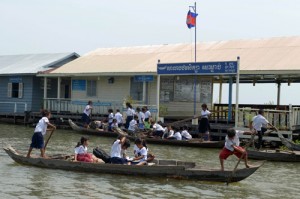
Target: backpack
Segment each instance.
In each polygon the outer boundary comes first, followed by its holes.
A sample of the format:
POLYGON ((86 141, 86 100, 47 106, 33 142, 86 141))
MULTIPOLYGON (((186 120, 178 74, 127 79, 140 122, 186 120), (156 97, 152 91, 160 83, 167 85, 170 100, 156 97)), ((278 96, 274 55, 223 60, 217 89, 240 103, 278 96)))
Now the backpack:
POLYGON ((105 163, 109 163, 111 162, 110 159, 111 157, 102 149, 98 147, 97 147, 93 149, 93 154, 98 158, 102 159, 105 163))

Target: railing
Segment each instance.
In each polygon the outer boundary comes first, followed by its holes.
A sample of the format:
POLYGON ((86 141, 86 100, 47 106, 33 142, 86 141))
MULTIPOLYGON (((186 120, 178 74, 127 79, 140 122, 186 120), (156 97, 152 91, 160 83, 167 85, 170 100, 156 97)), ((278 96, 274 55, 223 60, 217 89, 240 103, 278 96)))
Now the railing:
MULTIPOLYGON (((86 105, 88 100, 84 99, 80 99, 72 100, 66 99, 46 98, 48 99, 44 99, 44 102, 45 108, 53 112, 53 111, 59 113, 63 112, 66 113, 82 113, 86 105)), ((124 101, 116 101, 110 100, 112 101, 93 101, 93 114, 108 114, 108 109, 113 109, 114 111, 118 108, 121 112, 125 112, 126 110, 124 101)), ((155 110, 157 110, 155 105, 151 105, 143 104, 139 103, 141 104, 133 104, 133 108, 147 106, 150 111, 150 112, 155 113, 155 110)))
POLYGON ((14 113, 20 112, 24 113, 23 112, 27 111, 27 103, 23 102, 0 102, 0 104, 8 104, 8 107, 5 108, 11 109, 10 108, 9 104, 10 105, 12 105, 11 108, 12 108, 14 113), (23 110, 25 111, 18 111, 18 105, 24 105, 24 109, 23 110))

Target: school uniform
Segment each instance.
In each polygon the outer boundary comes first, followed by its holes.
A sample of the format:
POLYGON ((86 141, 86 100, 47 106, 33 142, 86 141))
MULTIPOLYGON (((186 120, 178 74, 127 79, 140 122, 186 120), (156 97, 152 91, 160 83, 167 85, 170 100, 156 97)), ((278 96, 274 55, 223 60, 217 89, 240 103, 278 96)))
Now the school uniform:
POLYGON ((83 123, 88 124, 90 123, 90 118, 91 110, 92 106, 91 105, 87 105, 84 110, 82 116, 82 118, 81 119, 83 123))
POLYGON ((263 136, 265 131, 267 130, 266 127, 269 122, 265 117, 259 114, 258 115, 253 117, 252 121, 252 125, 253 127, 257 132, 258 138, 258 142, 255 147, 258 149, 262 146, 263 141, 262 140, 262 136, 263 136))
POLYGON ((174 134, 174 130, 170 130, 170 132, 166 127, 165 132, 163 136, 163 138, 169 138, 173 136, 174 134))
POLYGON ((129 124, 128 130, 132 132, 135 132, 137 125, 137 121, 134 119, 132 119, 129 124))
POLYGON ((184 140, 188 140, 192 139, 192 137, 187 130, 183 130, 181 133, 183 141, 184 140))
POLYGON ((180 132, 179 131, 175 133, 172 137, 174 139, 178 140, 182 140, 182 137, 180 132))
POLYGON ((75 147, 75 155, 77 156, 77 160, 79 161, 86 162, 93 162, 92 156, 93 155, 87 152, 87 147, 82 145, 78 146, 80 147, 75 147))
POLYGON ((134 110, 128 107, 126 113, 126 117, 127 115, 126 119, 125 128, 128 129, 130 121, 133 119, 134 111, 134 110))
POLYGON ((210 111, 206 110, 205 111, 201 110, 201 117, 198 130, 199 130, 199 133, 204 134, 209 132, 210 130, 210 126, 209 122, 208 117, 211 113, 210 111))
MULTIPOLYGON (((243 148, 239 146, 240 144, 239 136, 244 132, 242 131, 236 131, 236 134, 233 139, 229 139, 227 135, 225 138, 225 143, 224 147, 221 151, 219 155, 220 159, 222 159, 226 160, 228 157, 229 156, 233 154, 239 158, 243 155, 243 154, 233 148, 233 145, 241 149, 241 150, 245 150, 243 148)), ((245 154, 243 158, 245 158, 247 154, 245 154)))
POLYGON ((30 145, 31 149, 32 148, 42 149, 44 146, 44 135, 46 134, 47 126, 49 122, 49 119, 46 117, 42 117, 39 121, 35 128, 34 133, 32 137, 32 143, 30 145))
POLYGON ((154 133, 155 134, 153 135, 158 136, 162 137, 165 131, 165 129, 160 125, 156 123, 153 125, 154 133))
POLYGON ((145 115, 143 112, 139 112, 138 114, 139 124, 138 122, 139 129, 144 129, 144 125, 145 115))
POLYGON ((145 113, 145 121, 147 121, 148 123, 150 116, 151 118, 151 113, 148 109, 145 113))
POLYGON ((141 162, 147 162, 147 158, 148 150, 147 151, 146 147, 142 147, 141 149, 139 148, 135 145, 136 146, 135 149, 135 156, 138 157, 143 156, 143 158, 138 160, 138 161, 133 162, 136 164, 137 164, 141 162))
POLYGON ((116 122, 117 123, 112 123, 111 125, 111 129, 116 128, 118 128, 118 123, 116 122))
POLYGON ((111 131, 112 129, 112 127, 111 126, 114 118, 114 114, 113 113, 109 113, 108 117, 108 121, 109 125, 108 130, 111 131))
POLYGON ((113 144, 111 148, 111 163, 114 164, 127 164, 127 159, 123 158, 122 157, 122 147, 120 143, 120 139, 117 139, 113 144))
POLYGON ((123 117, 121 113, 119 112, 118 111, 115 115, 115 119, 117 120, 118 126, 119 127, 121 127, 123 123, 123 117))

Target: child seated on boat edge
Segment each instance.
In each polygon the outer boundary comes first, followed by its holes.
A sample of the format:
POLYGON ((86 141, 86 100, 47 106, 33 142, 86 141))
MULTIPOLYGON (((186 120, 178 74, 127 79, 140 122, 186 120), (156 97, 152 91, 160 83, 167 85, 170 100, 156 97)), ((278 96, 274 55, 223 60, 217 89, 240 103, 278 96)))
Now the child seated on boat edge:
POLYGON ((74 161, 90 162, 97 163, 104 163, 104 161, 98 158, 92 154, 87 152, 87 147, 89 143, 89 139, 86 137, 81 137, 80 142, 79 141, 75 147, 75 152, 74 161))
POLYGON ((192 138, 191 134, 188 132, 188 128, 186 124, 185 126, 184 124, 183 129, 181 133, 182 137, 182 140, 191 140, 192 138))
POLYGON ((147 164, 147 153, 148 153, 146 148, 143 144, 143 140, 139 138, 138 137, 135 141, 135 143, 136 147, 134 151, 135 154, 135 158, 134 156, 132 164, 139 165, 143 165, 147 164))
POLYGON ((224 171, 224 160, 226 160, 229 156, 234 154, 235 156, 244 160, 246 168, 248 168, 252 166, 248 164, 248 158, 247 151, 242 147, 238 145, 240 145, 240 141, 239 138, 240 134, 251 134, 251 132, 238 131, 232 128, 231 128, 227 130, 227 135, 225 138, 225 143, 224 148, 220 151, 219 156, 221 166, 221 170, 224 171))
POLYGON ((161 125, 157 122, 156 124, 155 121, 151 121, 152 126, 153 130, 153 136, 155 136, 162 137, 164 133, 164 129, 165 130, 162 126, 163 125, 161 125))
POLYGON ((138 118, 138 116, 136 115, 134 115, 133 119, 130 121, 128 129, 128 132, 132 134, 136 133, 138 130, 137 122, 138 118))
POLYGON ((166 138, 168 139, 173 140, 182 140, 182 137, 178 127, 173 127, 175 133, 170 137, 166 138))
POLYGON ((174 134, 174 129, 173 131, 174 126, 173 128, 170 124, 169 126, 166 127, 168 128, 166 128, 164 133, 162 137, 163 139, 167 139, 171 138, 174 134))
POLYGON ((130 147, 130 141, 124 136, 119 136, 114 142, 111 148, 111 163, 114 164, 125 164, 130 165, 131 163, 125 158, 123 156, 122 150, 128 150, 126 149, 130 147))

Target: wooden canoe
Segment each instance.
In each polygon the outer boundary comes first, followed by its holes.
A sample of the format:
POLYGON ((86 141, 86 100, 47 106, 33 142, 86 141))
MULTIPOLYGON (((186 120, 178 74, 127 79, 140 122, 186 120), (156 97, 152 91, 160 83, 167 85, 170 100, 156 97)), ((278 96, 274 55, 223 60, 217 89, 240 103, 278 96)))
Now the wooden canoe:
MULTIPOLYGON (((202 141, 198 139, 186 140, 172 140, 153 138, 141 136, 143 134, 138 134, 141 135, 137 137, 141 137, 146 140, 147 143, 158 144, 165 145, 186 146, 190 147, 211 148, 220 148, 224 147, 225 140, 219 141, 202 141)), ((133 136, 128 136, 124 131, 108 132, 85 128, 77 125, 71 120, 69 118, 69 123, 73 130, 86 134, 93 135, 111 137, 116 137, 119 135, 127 135, 127 136, 130 140, 134 140, 137 138, 133 136)))
POLYGON ((248 156, 248 158, 252 159, 261 160, 273 161, 286 162, 300 162, 300 152, 294 151, 296 152, 287 151, 271 150, 257 151, 251 150, 247 150, 248 156))
POLYGON ((298 144, 296 144, 290 140, 285 138, 281 133, 278 133, 278 137, 279 137, 283 145, 285 145, 289 150, 296 151, 300 151, 300 145, 298 144))
POLYGON ((261 165, 256 167, 239 169, 235 173, 233 177, 231 170, 220 171, 220 169, 204 169, 199 167, 193 162, 187 162, 175 160, 158 160, 152 161, 156 164, 149 166, 125 165, 107 164, 103 164, 80 162, 74 162, 65 158, 66 156, 61 156, 61 158, 50 159, 38 158, 28 158, 21 154, 11 147, 5 147, 4 149, 9 156, 17 163, 22 164, 45 168, 54 169, 59 169, 71 171, 75 171, 96 173, 115 174, 130 175, 146 177, 162 177, 166 178, 187 179, 203 181, 223 182, 227 182, 230 177, 230 182, 237 182, 242 180, 248 177, 254 173, 261 165))

